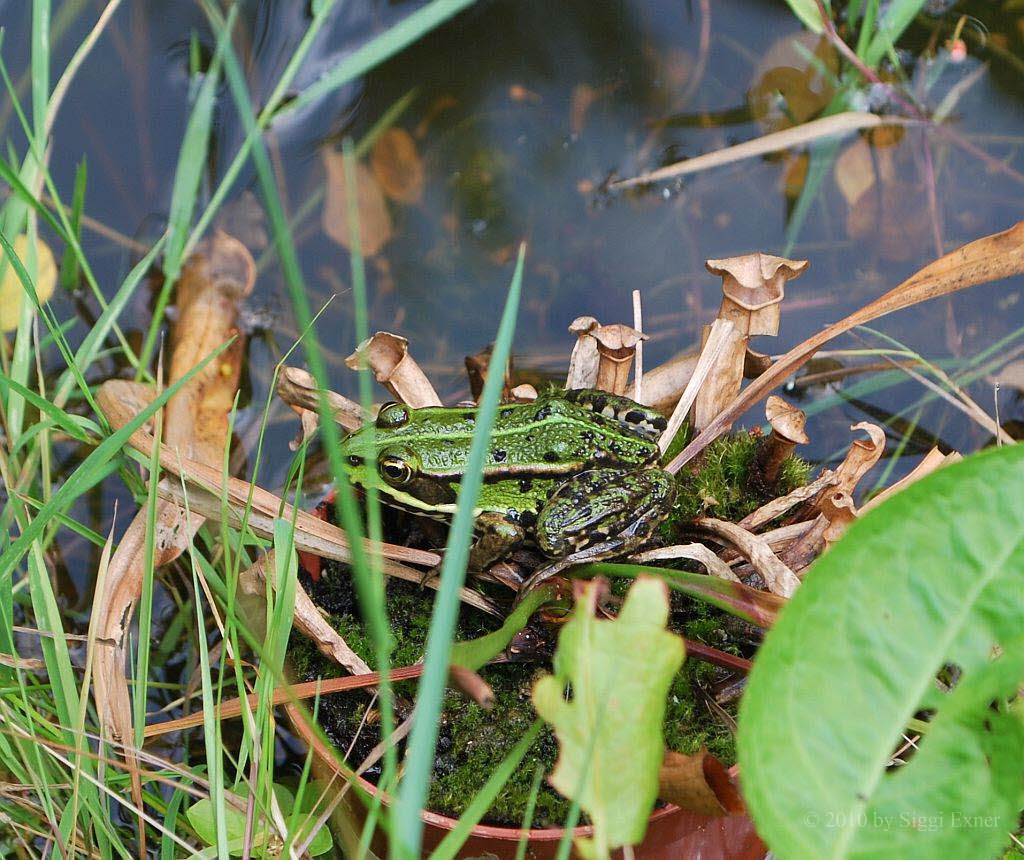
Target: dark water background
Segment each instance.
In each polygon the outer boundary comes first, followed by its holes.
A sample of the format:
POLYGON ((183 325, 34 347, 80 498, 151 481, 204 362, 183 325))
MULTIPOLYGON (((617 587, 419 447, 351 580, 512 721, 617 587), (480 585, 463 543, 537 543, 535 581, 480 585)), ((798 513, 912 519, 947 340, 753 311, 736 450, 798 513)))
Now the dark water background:
MULTIPOLYGON (((853 215, 830 169, 798 231, 791 219, 806 151, 748 160, 638 193, 604 194, 603 182, 757 137, 781 126, 780 69, 808 64, 784 57, 778 41, 802 31, 784 3, 753 0, 481 1, 357 83, 272 128, 269 140, 289 216, 324 190, 322 153, 348 135, 358 140, 399 98, 415 88, 415 98, 396 124, 413 133, 427 175, 421 202, 391 208, 395 235, 369 265, 372 326, 403 334, 446 401, 466 396, 462 358, 487 344, 496 328, 517 242, 528 240, 529 257, 516 341, 517 364, 563 374, 571 342, 565 327, 578 314, 631 323, 631 290, 641 289, 647 332, 646 368, 692 346, 718 306, 720 284, 702 268, 705 259, 758 250, 811 260, 810 272, 789 287, 779 337, 759 341, 758 349, 777 354, 893 286, 942 251, 1010 225, 1024 216, 1024 66, 1022 14, 1001 3, 959 3, 940 17, 921 17, 901 43, 913 93, 932 110, 958 82, 970 81, 947 123, 954 133, 1017 173, 999 172, 949 138, 915 127, 872 151, 875 164, 891 166, 889 184, 873 193, 867 211, 853 215), (962 14, 969 51, 961 64, 934 62, 962 14), (573 119, 574 94, 595 93, 590 109, 573 119), (751 110, 751 102, 776 104, 775 111, 751 110)), ((77 163, 88 160, 87 214, 135 243, 151 244, 165 226, 178 150, 190 108, 189 41, 193 33, 208 53, 215 40, 198 6, 184 0, 125 0, 73 85, 55 126, 51 166, 57 187, 70 200, 77 163)), ((933 361, 959 363, 1024 325, 1019 277, 906 311, 877 325, 933 361)), ((354 346, 347 252, 324 233, 319 204, 295 232, 314 307, 336 294, 318 325, 336 390, 354 394, 355 377, 342 363, 354 346)), ((268 252, 248 308, 253 325, 238 426, 241 445, 250 446, 274 365, 296 336, 282 275, 268 252)), ((240 51, 257 106, 268 96, 307 25, 307 3, 266 1, 242 3, 240 51)), ((849 424, 898 412, 921 398, 920 384, 908 381, 822 409, 822 388, 801 394, 811 412, 807 457, 824 462, 849 443, 849 424)), ((351 0, 321 34, 295 85, 302 88, 349 51, 417 7, 415 3, 351 0)), ((909 446, 892 476, 911 468, 931 436, 966 453, 988 442, 988 434, 939 399, 920 413, 920 439, 909 446)), ((68 609, 87 609, 97 553, 74 535, 59 540, 57 561, 68 609)), ((0 0, 4 59, 17 83, 28 76, 30 3, 0 0)), ((221 87, 204 195, 216 184, 244 137, 230 94, 221 87)), ((140 256, 133 244, 86 231, 84 248, 109 295, 140 256)), ((260 484, 275 489, 284 477, 297 424, 286 406, 274 405, 260 484)), ((67 8, 68 27, 54 38, 54 80, 95 20, 99 3, 68 0, 55 6, 55 22, 67 8)), ((78 504, 72 515, 103 534, 115 500, 129 512, 133 506, 116 475, 78 504)), ((64 294, 53 299, 58 319, 80 318, 71 341, 82 337, 96 311, 92 301, 64 294)), ((157 281, 139 291, 121 322, 137 338, 147 329, 157 281)), ((230 203, 259 219, 256 179, 248 166, 232 191, 230 203)), ((1020 391, 1007 381, 999 398, 1003 424, 1024 419, 1020 391)), ((24 150, 7 97, 0 98, 5 137, 24 150)), ((993 379, 987 376, 968 389, 984 408, 993 408, 993 379)), ((55 451, 59 468, 70 471, 84 452, 66 446, 55 451)), ((813 83, 791 99, 798 106, 822 97, 813 83)), ((126 372, 109 362, 93 368, 93 380, 126 372)), ((866 343, 847 337, 836 346, 859 348, 866 343)), ((55 373, 61 370, 55 353, 44 357, 55 373)))

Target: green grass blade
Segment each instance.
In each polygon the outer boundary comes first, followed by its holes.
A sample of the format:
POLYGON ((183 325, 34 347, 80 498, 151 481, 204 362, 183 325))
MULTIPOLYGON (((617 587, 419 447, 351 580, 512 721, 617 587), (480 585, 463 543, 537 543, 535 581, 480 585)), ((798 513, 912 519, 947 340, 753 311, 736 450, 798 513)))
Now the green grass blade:
MULTIPOLYGON (((87 183, 87 163, 84 156, 77 167, 72 200, 72 209, 70 218, 71 228, 79 243, 81 242, 81 218, 84 207, 85 195, 87 183)), ((73 289, 79 279, 79 268, 78 259, 71 245, 66 244, 60 268, 60 283, 66 289, 73 289)))
POLYGON ((443 693, 446 685, 451 647, 459 608, 459 591, 464 582, 474 522, 474 509, 482 482, 482 472, 504 380, 504 371, 511 347, 520 298, 525 252, 525 244, 521 248, 488 368, 488 374, 477 413, 477 427, 470 450, 442 563, 441 581, 435 601, 425 651, 425 668, 418 687, 415 723, 410 738, 406 769, 392 813, 392 837, 391 856, 403 860, 419 856, 422 837, 421 810, 426 800, 428 786, 433 767, 443 693))

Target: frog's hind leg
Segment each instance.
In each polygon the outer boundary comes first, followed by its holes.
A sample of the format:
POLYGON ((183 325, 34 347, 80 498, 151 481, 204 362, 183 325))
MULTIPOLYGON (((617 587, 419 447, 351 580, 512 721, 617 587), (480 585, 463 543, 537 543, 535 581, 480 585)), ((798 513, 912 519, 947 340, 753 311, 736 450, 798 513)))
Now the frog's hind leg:
POLYGON ((572 566, 629 555, 650 540, 655 530, 668 514, 674 498, 674 484, 671 476, 660 470, 644 470, 628 473, 613 469, 597 469, 580 473, 563 483, 545 504, 538 519, 537 542, 543 552, 555 560, 538 569, 521 587, 518 599, 544 581, 572 566))
POLYGON ((667 426, 667 420, 663 415, 626 397, 594 389, 571 389, 564 392, 564 399, 615 422, 625 431, 650 441, 657 441, 667 426))

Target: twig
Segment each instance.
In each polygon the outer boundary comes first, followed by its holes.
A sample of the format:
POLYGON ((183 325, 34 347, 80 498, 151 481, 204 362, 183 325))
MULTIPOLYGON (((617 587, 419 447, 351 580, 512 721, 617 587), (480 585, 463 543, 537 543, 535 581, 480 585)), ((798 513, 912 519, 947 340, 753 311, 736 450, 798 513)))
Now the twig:
POLYGON ((912 125, 923 124, 921 119, 890 115, 883 116, 864 112, 848 111, 822 118, 703 155, 677 162, 639 176, 614 182, 609 185, 610 190, 619 190, 677 177, 807 144, 824 138, 886 125, 912 125))

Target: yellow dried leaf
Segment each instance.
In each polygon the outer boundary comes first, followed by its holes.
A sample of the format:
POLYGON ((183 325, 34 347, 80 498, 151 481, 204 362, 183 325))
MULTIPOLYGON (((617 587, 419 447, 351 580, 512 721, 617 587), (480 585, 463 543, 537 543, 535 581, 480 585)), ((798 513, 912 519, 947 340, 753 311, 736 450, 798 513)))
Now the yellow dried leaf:
MULTIPOLYGON (((4 252, 0 249, 0 266, 4 267, 3 277, 0 281, 0 331, 9 332, 17 329, 25 295, 25 289, 14 267, 5 261, 4 252)), ((34 286, 39 302, 44 304, 52 295, 56 284, 57 270, 52 252, 42 239, 37 239, 36 249, 37 265, 34 286)), ((24 266, 28 270, 28 237, 24 234, 16 237, 13 242, 14 251, 24 266)))
MULTIPOLYGON (((384 196, 379 185, 370 170, 361 164, 356 164, 357 206, 363 254, 367 257, 375 256, 391 237, 392 225, 384 196)), ((322 217, 323 230, 334 240, 346 248, 352 247, 348 226, 348 206, 343 156, 341 152, 325 148, 323 155, 327 176, 326 200, 322 217)))
POLYGON ((397 202, 407 205, 417 203, 421 199, 425 178, 423 163, 418 153, 415 142, 408 132, 400 128, 392 128, 381 134, 374 145, 371 158, 371 165, 374 175, 385 194, 397 202))
POLYGON ((836 161, 834 169, 835 180, 848 205, 852 208, 857 202, 875 183, 875 173, 870 146, 864 138, 858 137, 855 141, 845 148, 836 161))

